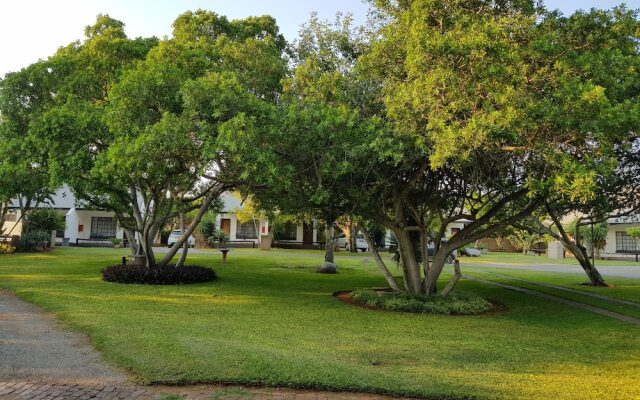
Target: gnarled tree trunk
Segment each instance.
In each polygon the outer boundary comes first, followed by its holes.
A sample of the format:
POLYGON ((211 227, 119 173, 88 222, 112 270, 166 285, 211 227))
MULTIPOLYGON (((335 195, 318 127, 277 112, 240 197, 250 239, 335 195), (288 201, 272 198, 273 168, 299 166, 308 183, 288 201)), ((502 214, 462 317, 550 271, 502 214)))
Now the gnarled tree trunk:
POLYGON ((389 285, 392 290, 396 291, 401 291, 395 279, 388 269, 372 240, 371 236, 366 227, 362 226, 361 225, 360 229, 363 233, 366 242, 373 255, 375 262, 383 276, 389 285))
POLYGON ((416 254, 414 245, 407 230, 402 228, 398 228, 393 231, 396 236, 405 285, 405 289, 409 294, 416 295, 422 294, 422 281, 420 271, 420 266, 416 258, 416 254))

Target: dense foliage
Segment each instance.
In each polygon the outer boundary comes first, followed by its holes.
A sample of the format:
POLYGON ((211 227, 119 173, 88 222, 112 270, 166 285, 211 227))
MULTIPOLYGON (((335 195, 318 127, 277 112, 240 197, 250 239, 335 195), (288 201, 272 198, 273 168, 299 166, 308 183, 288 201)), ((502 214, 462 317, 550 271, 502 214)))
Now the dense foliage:
POLYGON ((51 231, 33 229, 28 231, 24 231, 21 236, 16 245, 16 251, 20 252, 24 252, 43 251, 49 246, 51 238, 51 231))
MULTIPOLYGON (((365 232, 374 225, 391 231, 396 238, 404 287, 398 288, 382 258, 376 252, 375 261, 391 287, 416 295, 434 295, 448 255, 462 247, 515 225, 540 233, 552 232, 551 226, 538 226, 546 214, 557 226, 564 215, 577 212, 601 219, 623 206, 638 209, 640 188, 638 132, 640 128, 640 66, 638 13, 624 7, 576 13, 570 16, 548 11, 534 0, 421 0, 399 1, 372 1, 372 19, 366 27, 354 27, 350 16, 339 16, 334 24, 313 18, 302 28, 299 40, 287 46, 272 16, 231 20, 210 11, 185 12, 174 21, 172 39, 127 38, 123 23, 103 14, 85 32, 85 39, 61 48, 51 57, 5 77, 0 84, 0 137, 0 185, 15 171, 33 176, 26 199, 47 195, 48 183, 69 183, 78 196, 92 206, 114 211, 136 253, 145 255, 149 268, 156 264, 152 246, 158 232, 171 221, 179 220, 183 236, 157 264, 167 266, 221 193, 236 188, 257 203, 252 212, 245 209, 239 216, 250 220, 268 210, 323 220, 327 228, 327 262, 333 262, 333 222, 345 215, 365 232), (451 222, 467 220, 465 228, 442 241, 451 222), (435 243, 433 260, 426 256, 429 243, 435 243), (25 150, 25 161, 14 159, 25 150)), ((605 282, 589 263, 584 247, 558 228, 557 235, 574 253, 594 284, 605 282)), ((6 202, 16 191, 0 189, 0 219, 6 211, 6 202)), ((186 247, 177 265, 185 263, 186 247)))

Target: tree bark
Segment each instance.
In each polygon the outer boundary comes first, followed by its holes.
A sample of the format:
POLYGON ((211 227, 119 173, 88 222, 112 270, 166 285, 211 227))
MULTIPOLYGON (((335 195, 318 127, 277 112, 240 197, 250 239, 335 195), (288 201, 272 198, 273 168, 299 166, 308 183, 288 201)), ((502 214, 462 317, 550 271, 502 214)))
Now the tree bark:
POLYGON ((416 259, 415 249, 408 232, 401 228, 395 230, 395 232, 398 244, 398 250, 400 254, 400 259, 402 264, 403 274, 405 285, 405 289, 409 294, 418 295, 422 294, 422 284, 421 280, 420 267, 416 259))
POLYGON ((429 289, 428 280, 428 276, 430 267, 430 263, 428 251, 428 240, 426 232, 423 227, 420 232, 420 249, 422 258, 423 268, 424 277, 422 281, 422 290, 421 288, 423 294, 427 294, 429 289))
POLYGON ((443 290, 442 293, 442 297, 446 297, 454 288, 458 282, 461 278, 461 273, 460 269, 459 260, 455 260, 454 265, 454 275, 451 280, 448 284, 443 290))
POLYGON ((560 240, 563 245, 569 249, 574 256, 578 261, 588 277, 592 286, 606 287, 610 286, 604 279, 597 269, 593 265, 585 247, 581 245, 578 245, 570 241, 560 240))
POLYGON ((9 207, 9 203, 8 201, 4 201, 0 203, 0 235, 2 235, 3 234, 5 229, 3 228, 8 211, 9 207))
POLYGON ((212 189, 205 199, 198 212, 189 226, 183 233, 182 237, 174 244, 160 261, 160 265, 167 265, 175 255, 179 249, 192 234, 204 215, 211 205, 214 200, 219 196, 222 190, 222 187, 217 187, 212 189))
POLYGON ((357 233, 353 222, 350 217, 349 220, 348 226, 349 236, 349 251, 353 253, 357 253, 358 249, 357 248, 357 233))
POLYGON ((335 237, 335 232, 334 221, 331 221, 328 225, 326 230, 325 251, 325 259, 324 257, 325 262, 329 262, 334 264, 335 237))
MULTIPOLYGON (((187 255, 189 248, 189 241, 188 239, 184 241, 182 253, 177 264, 176 263, 176 267, 182 267, 186 261, 187 255)), ((185 229, 185 218, 184 213, 180 213, 180 220, 181 230, 184 235, 185 229)))
POLYGON ((381 257, 371 238, 370 234, 365 226, 359 227, 363 233, 366 242, 373 255, 375 262, 383 276, 391 288, 395 291, 401 291, 395 279, 388 269, 381 257))
POLYGON ((130 229, 124 229, 124 233, 128 241, 131 251, 132 256, 139 255, 138 250, 139 252, 139 245, 136 239, 136 236, 134 231, 130 229))
POLYGON ((148 241, 149 236, 147 235, 143 235, 142 240, 143 252, 145 256, 146 260, 146 266, 149 268, 155 268, 157 264, 156 262, 152 244, 148 241))
POLYGON ((435 252, 434 257, 429 269, 427 277, 427 290, 425 294, 428 296, 435 294, 437 290, 437 282, 445 266, 448 255, 450 252, 446 245, 442 246, 435 252))

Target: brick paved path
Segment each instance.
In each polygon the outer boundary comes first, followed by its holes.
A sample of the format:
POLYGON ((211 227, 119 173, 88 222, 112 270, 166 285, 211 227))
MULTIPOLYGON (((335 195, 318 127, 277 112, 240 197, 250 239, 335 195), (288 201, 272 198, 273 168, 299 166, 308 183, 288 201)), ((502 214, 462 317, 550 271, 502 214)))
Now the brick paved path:
POLYGON ((67 384, 49 384, 42 382, 0 382, 0 399, 5 400, 86 400, 90 399, 111 400, 161 400, 171 395, 187 400, 330 400, 387 400, 391 397, 354 393, 343 393, 300 391, 289 389, 267 388, 236 388, 206 385, 186 387, 163 387, 157 386, 145 387, 106 385, 67 384))

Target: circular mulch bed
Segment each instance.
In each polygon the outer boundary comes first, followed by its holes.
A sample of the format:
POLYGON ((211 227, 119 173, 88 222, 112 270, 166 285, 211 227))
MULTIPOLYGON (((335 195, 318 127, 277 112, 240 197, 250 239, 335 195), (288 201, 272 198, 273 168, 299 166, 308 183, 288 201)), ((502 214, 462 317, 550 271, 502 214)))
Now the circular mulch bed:
POLYGON ((143 265, 135 264, 129 264, 125 265, 114 265, 106 267, 101 271, 103 280, 110 282, 129 284, 171 285, 177 285, 207 282, 217 279, 217 275, 213 269, 201 266, 193 265, 186 265, 181 267, 177 267, 172 264, 150 268, 143 265))
MULTIPOLYGON (((441 313, 435 313, 390 308, 369 303, 359 300, 354 297, 354 291, 337 291, 332 295, 344 303, 357 307, 364 308, 370 310, 389 312, 400 312, 416 314, 431 315, 471 316, 493 316, 500 315, 506 312, 508 309, 505 305, 493 299, 485 299, 490 305, 491 307, 481 312, 461 313, 457 312, 441 313)), ((381 296, 388 296, 393 294, 392 290, 388 288, 375 288, 372 290, 381 296)))

